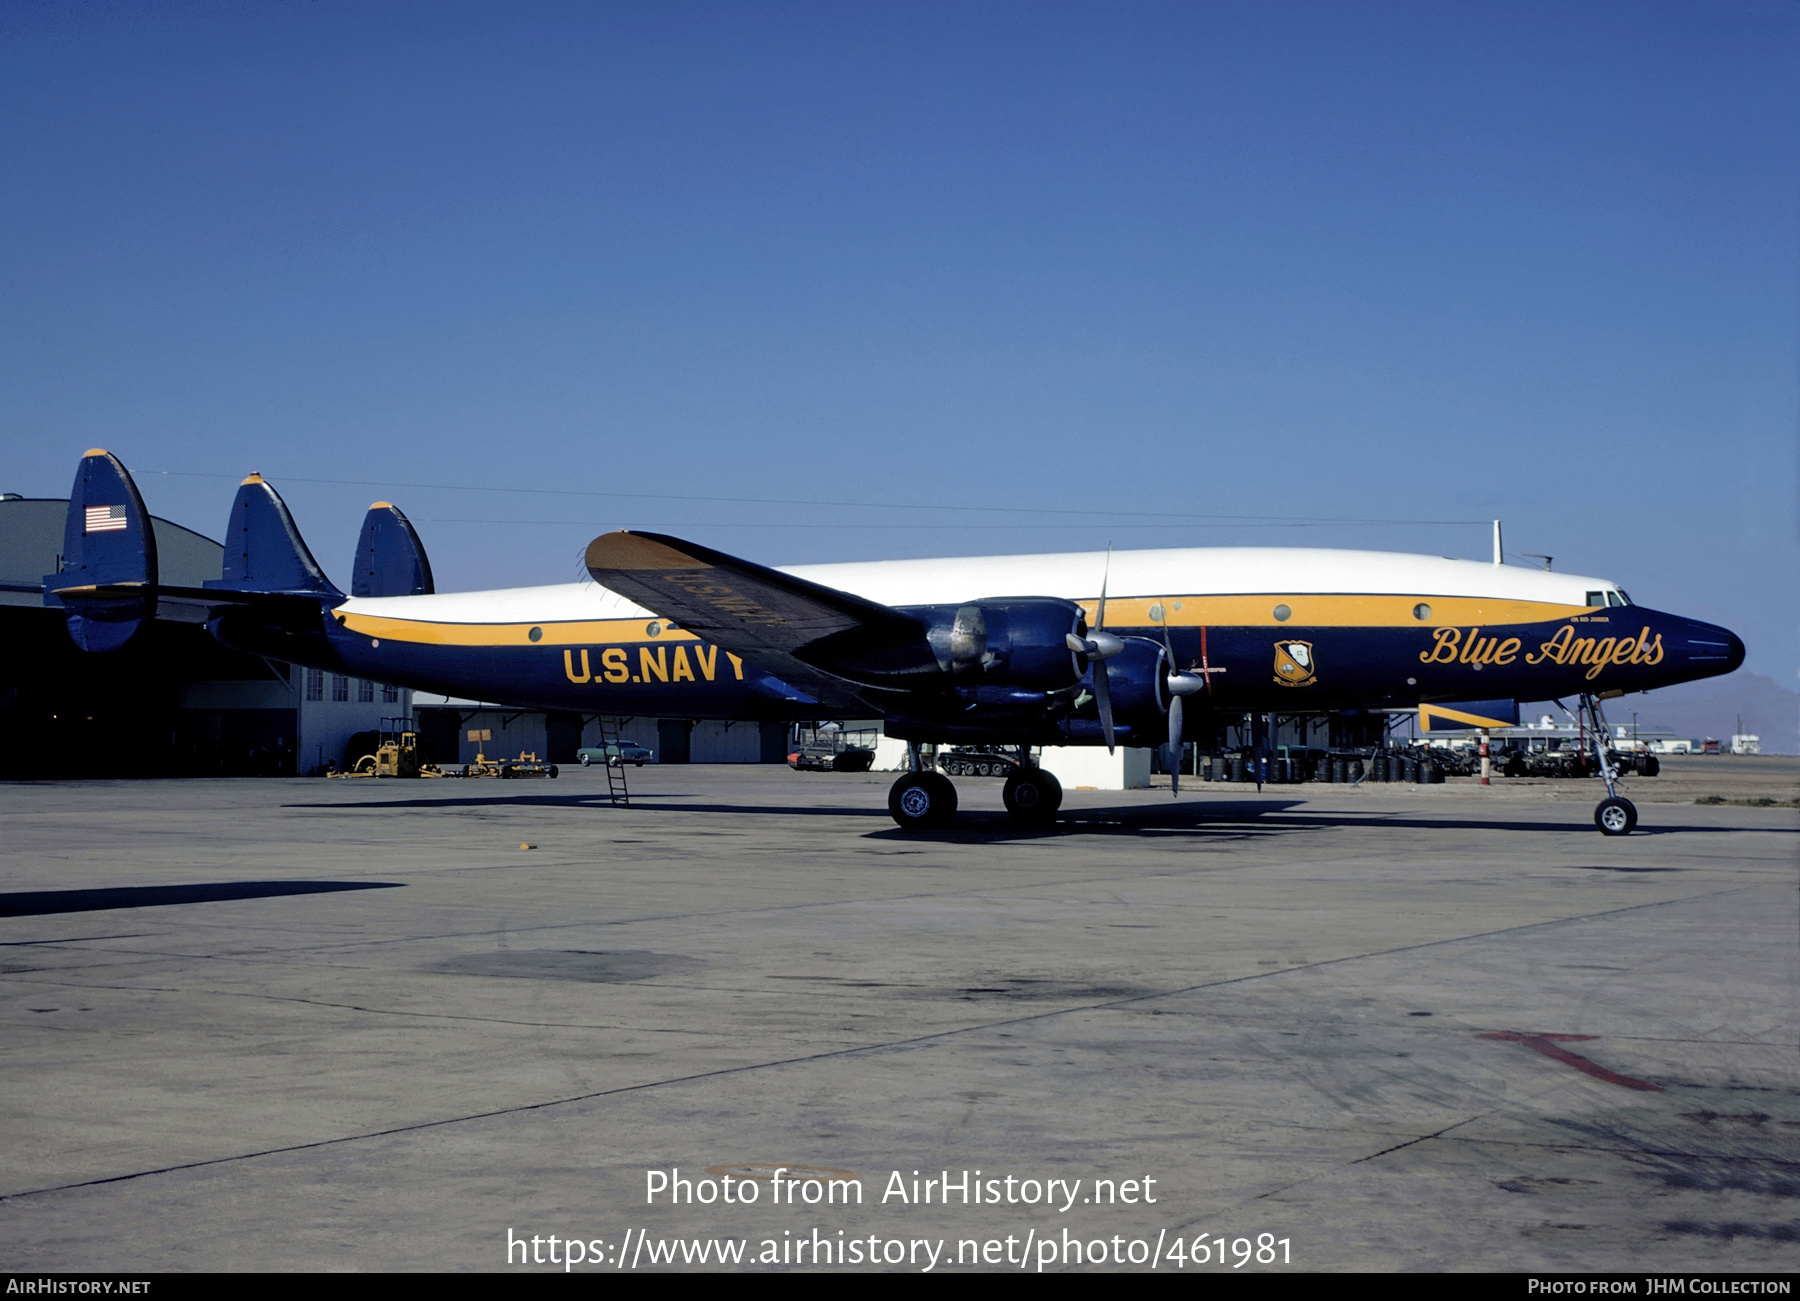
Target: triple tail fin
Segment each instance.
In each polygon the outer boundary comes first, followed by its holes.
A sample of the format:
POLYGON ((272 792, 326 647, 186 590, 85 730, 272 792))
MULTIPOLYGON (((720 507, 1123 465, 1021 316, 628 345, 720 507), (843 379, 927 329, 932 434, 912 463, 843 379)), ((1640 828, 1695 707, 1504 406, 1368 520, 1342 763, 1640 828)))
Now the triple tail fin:
POLYGON ((256 473, 243 480, 231 510, 225 542, 223 578, 205 582, 204 587, 224 591, 291 594, 341 598, 342 594, 323 572, 301 536, 286 505, 276 491, 256 473))
POLYGON ((421 541, 407 517, 392 503, 377 502, 370 507, 362 527, 353 565, 351 596, 356 597, 382 597, 432 594, 435 590, 431 568, 421 541))
POLYGON ((68 610, 67 626, 72 639, 84 650, 94 652, 122 648, 155 613, 158 564, 153 525, 134 482, 121 461, 103 449, 89 449, 81 462, 70 494, 60 571, 44 577, 44 603, 68 610))

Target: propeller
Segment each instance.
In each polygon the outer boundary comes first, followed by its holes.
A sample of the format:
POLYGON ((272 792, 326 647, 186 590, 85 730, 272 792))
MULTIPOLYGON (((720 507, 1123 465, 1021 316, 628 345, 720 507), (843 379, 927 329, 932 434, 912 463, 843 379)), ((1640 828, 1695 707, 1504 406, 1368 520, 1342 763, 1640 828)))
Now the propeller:
POLYGON ((1124 641, 1115 635, 1104 631, 1107 585, 1109 580, 1111 547, 1109 543, 1095 620, 1088 636, 1082 637, 1073 632, 1067 634, 1065 641, 1070 650, 1085 657, 1093 669, 1094 693, 1104 737, 1109 754, 1115 750, 1115 733, 1109 685, 1105 661, 1120 654, 1124 648, 1124 641))
POLYGON ((1168 660, 1168 670, 1165 682, 1169 695, 1168 721, 1169 727, 1169 738, 1165 754, 1165 764, 1172 777, 1172 794, 1179 795, 1179 775, 1184 717, 1184 696, 1195 694, 1207 688, 1208 680, 1206 676, 1178 670, 1165 611, 1161 617, 1164 645, 1168 660))

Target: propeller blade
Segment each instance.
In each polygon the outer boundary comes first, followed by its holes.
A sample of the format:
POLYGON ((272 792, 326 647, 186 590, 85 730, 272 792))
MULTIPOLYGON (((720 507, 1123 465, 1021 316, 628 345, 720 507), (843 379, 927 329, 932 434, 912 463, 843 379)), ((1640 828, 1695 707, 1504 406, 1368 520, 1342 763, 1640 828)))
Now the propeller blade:
POLYGON ((1105 565, 1095 621, 1092 628, 1096 631, 1104 628, 1107 589, 1110 573, 1110 558, 1113 544, 1109 542, 1107 550, 1105 565))
POLYGON ((1178 797, 1182 748, 1183 722, 1183 703, 1181 695, 1172 695, 1170 700, 1169 715, 1169 760, 1168 765, 1172 779, 1172 792, 1178 797))
POLYGON ((1093 664, 1094 692, 1105 741, 1109 755, 1115 751, 1115 741, 1114 723, 1107 670, 1104 660, 1095 660, 1093 664))

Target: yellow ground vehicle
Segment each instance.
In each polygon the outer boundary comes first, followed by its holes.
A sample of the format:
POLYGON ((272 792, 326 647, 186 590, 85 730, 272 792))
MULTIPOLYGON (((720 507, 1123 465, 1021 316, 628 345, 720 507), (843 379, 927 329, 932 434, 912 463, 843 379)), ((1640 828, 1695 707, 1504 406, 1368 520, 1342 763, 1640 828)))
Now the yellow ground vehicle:
POLYGON ((378 734, 378 742, 374 753, 360 756, 348 770, 329 774, 334 777, 438 778, 446 775, 435 765, 424 761, 420 751, 417 733, 412 730, 409 719, 383 719, 384 726, 378 734), (390 729, 388 723, 398 725, 390 729))
POLYGON ((539 760, 535 752, 521 751, 517 759, 503 758, 490 759, 479 750, 474 761, 464 766, 461 777, 493 777, 505 779, 523 777, 558 777, 558 767, 554 764, 539 760))
MULTIPOLYGON (((555 764, 539 760, 535 752, 521 751, 517 759, 503 758, 490 759, 485 755, 484 748, 479 748, 475 760, 463 766, 460 776, 467 778, 478 777, 512 778, 523 777, 557 777, 558 770, 555 764)), ((491 729, 469 729, 466 733, 467 739, 480 747, 492 739, 491 729)))

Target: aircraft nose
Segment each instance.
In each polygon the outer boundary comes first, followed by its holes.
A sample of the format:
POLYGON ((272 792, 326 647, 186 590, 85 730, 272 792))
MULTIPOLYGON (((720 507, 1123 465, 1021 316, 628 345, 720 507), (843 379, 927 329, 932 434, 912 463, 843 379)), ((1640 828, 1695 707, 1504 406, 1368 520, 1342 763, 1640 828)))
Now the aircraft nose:
POLYGON ((1718 629, 1723 632, 1728 644, 1728 655, 1727 672, 1734 671, 1742 665, 1746 656, 1746 648, 1741 639, 1728 630, 1718 629))
POLYGON ((1686 634, 1688 662, 1697 666, 1703 666, 1708 674, 1722 674, 1734 671, 1744 662, 1746 649, 1741 639, 1725 627, 1690 621, 1686 634))

